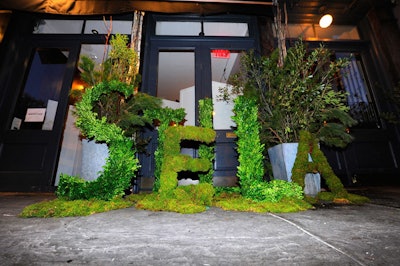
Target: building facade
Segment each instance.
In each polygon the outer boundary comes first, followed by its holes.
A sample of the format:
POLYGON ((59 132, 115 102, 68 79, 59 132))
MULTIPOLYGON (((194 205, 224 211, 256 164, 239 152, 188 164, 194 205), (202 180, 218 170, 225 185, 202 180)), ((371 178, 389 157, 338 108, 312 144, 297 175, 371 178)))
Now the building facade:
MULTIPOLYGON (((273 25, 278 11, 274 1, 155 1, 150 4, 146 1, 64 1, 62 6, 37 0, 37 5, 22 1, 5 1, 0 4, 0 176, 0 191, 52 191, 57 184, 59 173, 80 174, 84 167, 81 162, 84 155, 78 131, 74 126, 71 91, 82 89, 78 64, 81 56, 86 55, 100 63, 108 52, 107 38, 116 33, 128 35, 140 56, 141 91, 162 98, 165 105, 174 108, 186 108, 186 124, 196 125, 198 118, 198 100, 208 97, 213 99, 215 108, 214 128, 217 132, 214 183, 218 185, 234 185, 236 181, 237 156, 235 152, 235 136, 232 131, 231 106, 218 100, 218 88, 226 85, 230 76, 237 73, 242 52, 252 50, 267 56, 277 46, 277 35, 273 25)), ((287 14, 286 43, 290 47, 300 36, 311 50, 322 43, 333 52, 336 58, 351 56, 351 65, 340 86, 348 92, 348 104, 352 115, 360 124, 350 130, 356 140, 345 149, 322 148, 335 172, 345 185, 364 184, 400 184, 400 134, 399 125, 383 118, 392 113, 398 118, 398 109, 392 100, 396 99, 400 78, 400 60, 399 5, 394 1, 382 1, 373 5, 368 1, 280 1, 280 8, 287 14), (322 12, 333 12, 334 22, 328 29, 321 28, 316 24, 322 12)), ((154 169, 153 153, 157 146, 156 131, 148 131, 153 137, 146 154, 141 154, 140 189, 151 189, 154 169)), ((186 146, 182 151, 197 156, 195 147, 186 146)))

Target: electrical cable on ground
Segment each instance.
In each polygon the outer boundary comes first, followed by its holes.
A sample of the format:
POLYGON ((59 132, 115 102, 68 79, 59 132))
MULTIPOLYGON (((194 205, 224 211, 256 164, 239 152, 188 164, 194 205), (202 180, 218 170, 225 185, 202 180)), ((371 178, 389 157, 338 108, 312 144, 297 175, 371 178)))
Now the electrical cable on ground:
POLYGON ((279 219, 295 227, 306 234, 310 236, 314 239, 321 243, 346 256, 355 262, 359 265, 364 266, 366 266, 367 265, 363 263, 352 256, 351 255, 328 243, 317 236, 308 231, 300 226, 284 218, 274 214, 270 213, 267 213, 271 216, 279 219))

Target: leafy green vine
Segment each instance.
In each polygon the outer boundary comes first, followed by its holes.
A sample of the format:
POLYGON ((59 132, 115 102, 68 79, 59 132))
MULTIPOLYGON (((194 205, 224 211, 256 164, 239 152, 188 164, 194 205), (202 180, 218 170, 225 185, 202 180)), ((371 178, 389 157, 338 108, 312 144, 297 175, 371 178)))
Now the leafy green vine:
MULTIPOLYGON (((207 98, 199 100, 199 122, 201 127, 213 129, 213 103, 211 98, 207 98)), ((212 163, 215 159, 215 149, 214 144, 200 144, 198 152, 200 157, 208 160, 212 163)), ((200 183, 206 183, 213 184, 213 175, 214 171, 212 167, 206 174, 199 174, 199 179, 200 183)))
POLYGON ((160 178, 161 168, 163 163, 164 151, 163 147, 165 139, 165 131, 170 125, 175 124, 179 124, 184 118, 186 114, 184 108, 174 109, 167 107, 159 109, 151 110, 145 110, 144 116, 150 119, 155 120, 155 123, 158 124, 158 145, 156 150, 154 154, 155 160, 155 166, 154 175, 155 179, 153 187, 153 191, 157 192, 160 187, 160 178))
POLYGON ((263 153, 264 145, 261 144, 259 136, 260 132, 260 125, 258 119, 258 108, 256 100, 254 99, 242 96, 238 96, 234 101, 235 105, 233 110, 235 114, 232 118, 237 123, 237 128, 235 132, 238 138, 237 145, 237 150, 239 154, 239 159, 238 157, 239 164, 237 174, 243 195, 246 196, 248 190, 254 182, 258 182, 262 181, 264 175, 263 158, 263 153))

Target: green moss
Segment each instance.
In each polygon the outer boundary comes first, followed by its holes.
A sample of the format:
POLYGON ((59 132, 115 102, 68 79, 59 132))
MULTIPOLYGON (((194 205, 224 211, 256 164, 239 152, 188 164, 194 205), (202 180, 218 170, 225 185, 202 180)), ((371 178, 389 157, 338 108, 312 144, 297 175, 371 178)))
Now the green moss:
POLYGON ((19 216, 24 218, 37 217, 43 218, 54 217, 82 216, 85 216, 97 213, 105 212, 118 209, 132 207, 133 203, 120 198, 116 198, 109 201, 99 200, 91 199, 93 200, 78 200, 68 201, 60 199, 50 200, 52 201, 46 201, 30 205, 26 207, 22 211, 19 216))
POLYGON ((124 198, 116 198, 110 201, 98 200, 93 199, 89 200, 79 200, 67 201, 60 199, 42 202, 30 205, 24 208, 19 216, 24 218, 35 217, 43 218, 54 217, 83 216, 134 206, 139 209, 143 209, 155 211, 168 211, 186 214, 197 213, 206 211, 209 206, 212 206, 231 211, 256 212, 262 213, 266 212, 279 213, 304 211, 313 208, 313 204, 320 202, 331 202, 351 204, 363 204, 370 200, 365 197, 349 193, 347 199, 339 198, 335 198, 335 194, 328 192, 320 192, 316 198, 307 197, 303 200, 296 198, 283 198, 277 202, 258 202, 245 198, 238 192, 234 192, 236 189, 228 190, 216 189, 220 192, 216 195, 213 187, 209 184, 203 184, 177 187, 170 195, 157 193, 147 194, 132 194, 124 198))
POLYGON ((319 192, 316 198, 317 199, 321 201, 325 201, 329 202, 333 201, 333 200, 335 197, 333 193, 329 192, 322 191, 324 192, 319 192))
POLYGON ((154 211, 167 211, 180 213, 185 214, 204 212, 208 207, 204 205, 198 205, 189 200, 181 201, 176 198, 166 198, 162 197, 162 194, 152 194, 147 196, 136 204, 135 207, 139 209, 144 209, 154 211))
POLYGON ((182 122, 186 114, 184 108, 174 109, 167 107, 164 108, 151 110, 144 110, 144 116, 148 119, 155 120, 156 124, 159 123, 158 128, 158 144, 157 149, 154 154, 155 165, 154 174, 155 179, 153 189, 154 192, 158 192, 160 185, 160 178, 161 168, 163 164, 164 154, 164 141, 166 138, 165 134, 165 130, 171 125, 176 125, 182 122))
POLYGON ((315 205, 319 202, 318 201, 317 197, 309 196, 305 195, 304 198, 304 200, 310 204, 315 205))
POLYGON ((214 200, 214 206, 222 208, 224 210, 236 211, 240 211, 261 212, 259 213, 268 212, 279 213, 290 212, 294 212, 303 211, 312 208, 312 205, 300 199, 294 198, 284 198, 277 202, 256 202, 252 200, 243 198, 240 194, 229 193, 222 194, 214 200))
POLYGON ((356 204, 362 204, 370 202, 370 199, 364 196, 362 196, 354 194, 349 193, 348 194, 347 193, 348 199, 351 203, 356 204))
POLYGON ((335 174, 322 151, 320 149, 318 143, 318 139, 315 138, 314 135, 309 132, 305 131, 300 131, 300 139, 297 153, 294 165, 292 171, 292 180, 304 188, 305 184, 304 182, 304 178, 307 173, 314 173, 319 172, 326 183, 331 192, 335 195, 336 198, 347 198, 347 194, 348 194, 339 178, 335 174), (311 155, 313 162, 308 161, 309 155, 311 155))
POLYGON ((202 183, 197 185, 182 186, 178 187, 171 192, 173 193, 156 193, 147 195, 136 203, 136 208, 157 211, 169 211, 181 213, 193 213, 202 212, 206 210, 208 206, 212 204, 213 197, 215 193, 213 186, 207 183, 202 183))
POLYGON ((335 193, 329 192, 324 192, 326 191, 318 193, 318 194, 316 198, 317 202, 321 201, 325 202, 329 202, 345 204, 363 204, 369 202, 370 200, 366 197, 354 194, 348 193, 345 196, 341 197, 337 196, 335 193))
POLYGON ((181 147, 180 144, 182 140, 190 140, 207 143, 210 143, 214 141, 217 133, 212 129, 192 126, 176 126, 167 128, 164 133, 165 135, 165 139, 163 145, 164 157, 163 157, 160 176, 160 185, 159 192, 169 194, 177 187, 177 182, 178 172, 184 171, 199 172, 206 172, 212 168, 212 162, 205 158, 193 158, 187 155, 180 154, 181 147))
MULTIPOLYGON (((179 191, 183 191, 187 196, 183 197, 190 200, 196 204, 201 205, 210 206, 212 203, 213 197, 215 193, 215 191, 214 187, 210 184, 204 183, 200 183, 202 184, 196 185, 181 186, 175 189, 175 192, 179 191)), ((179 199, 179 197, 176 198, 179 199)))
POLYGON ((149 193, 140 193, 136 194, 133 194, 127 195, 124 199, 135 204, 139 201, 144 199, 148 194, 149 196, 149 193))

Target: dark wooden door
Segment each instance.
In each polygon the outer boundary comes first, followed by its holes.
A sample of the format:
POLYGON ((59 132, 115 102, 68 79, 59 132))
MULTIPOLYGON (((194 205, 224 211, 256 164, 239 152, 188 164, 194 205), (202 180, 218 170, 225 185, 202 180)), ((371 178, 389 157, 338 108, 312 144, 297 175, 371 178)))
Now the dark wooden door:
POLYGON ((63 44, 34 42, 29 48, 31 52, 26 62, 30 62, 24 70, 15 69, 14 73, 19 73, 23 81, 19 90, 12 87, 8 88, 11 101, 1 106, 3 115, 8 114, 3 130, 0 145, 0 191, 43 191, 52 190, 54 182, 54 176, 57 165, 61 139, 67 107, 68 95, 72 81, 78 53, 78 46, 72 43, 64 42, 63 44))

